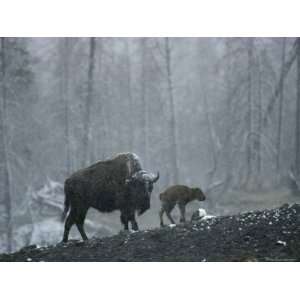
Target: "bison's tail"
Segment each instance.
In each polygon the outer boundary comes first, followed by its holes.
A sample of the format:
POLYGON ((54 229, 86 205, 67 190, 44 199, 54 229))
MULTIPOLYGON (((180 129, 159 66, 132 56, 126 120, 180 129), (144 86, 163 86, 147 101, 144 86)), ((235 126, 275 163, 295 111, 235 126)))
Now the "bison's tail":
POLYGON ((70 206, 70 202, 67 196, 65 196, 64 209, 64 210, 61 217, 61 221, 64 222, 66 218, 66 216, 69 210, 70 206))

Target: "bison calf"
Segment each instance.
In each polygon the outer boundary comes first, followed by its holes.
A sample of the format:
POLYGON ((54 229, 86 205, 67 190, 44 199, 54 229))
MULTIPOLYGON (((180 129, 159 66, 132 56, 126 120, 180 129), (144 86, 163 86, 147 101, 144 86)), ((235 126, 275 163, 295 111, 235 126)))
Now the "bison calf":
POLYGON ((160 218, 160 225, 164 227, 163 219, 163 215, 165 212, 167 216, 172 224, 176 224, 175 223, 171 215, 171 212, 177 203, 180 211, 180 222, 185 222, 185 206, 190 202, 194 200, 205 201, 205 196, 203 192, 202 192, 200 188, 191 188, 187 186, 181 185, 175 185, 168 188, 163 192, 159 195, 161 203, 161 209, 159 214, 160 218))

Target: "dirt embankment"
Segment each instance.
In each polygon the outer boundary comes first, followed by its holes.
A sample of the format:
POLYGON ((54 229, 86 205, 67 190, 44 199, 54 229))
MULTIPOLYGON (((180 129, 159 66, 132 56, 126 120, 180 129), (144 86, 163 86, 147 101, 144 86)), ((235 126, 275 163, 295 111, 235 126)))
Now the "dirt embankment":
POLYGON ((66 244, 60 244, 48 247, 39 247, 35 245, 24 248, 13 254, 0 254, 0 261, 300 261, 300 205, 294 204, 292 205, 284 205, 276 209, 250 212, 231 216, 223 216, 199 220, 195 222, 173 227, 168 226, 160 228, 132 233, 121 233, 117 235, 100 239, 92 239, 86 242, 78 241, 71 241, 66 244))

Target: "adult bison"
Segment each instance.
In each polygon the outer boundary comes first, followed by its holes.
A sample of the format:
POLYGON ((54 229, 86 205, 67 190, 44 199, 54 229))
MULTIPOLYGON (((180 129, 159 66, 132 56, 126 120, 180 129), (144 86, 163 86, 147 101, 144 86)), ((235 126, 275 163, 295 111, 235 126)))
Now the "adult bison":
POLYGON ((111 159, 98 162, 86 168, 80 170, 71 175, 65 182, 64 188, 65 194, 65 208, 63 214, 63 221, 69 211, 68 217, 66 218, 63 238, 63 242, 67 242, 70 229, 75 223, 84 241, 88 239, 84 229, 84 222, 88 209, 92 207, 102 212, 111 212, 115 210, 120 210, 121 214, 120 218, 125 230, 128 230, 128 224, 130 220, 133 231, 139 229, 135 217, 135 211, 140 215, 150 208, 150 198, 154 183, 159 179, 159 173, 156 175, 143 170, 138 156, 132 153, 123 153, 118 155, 111 159))

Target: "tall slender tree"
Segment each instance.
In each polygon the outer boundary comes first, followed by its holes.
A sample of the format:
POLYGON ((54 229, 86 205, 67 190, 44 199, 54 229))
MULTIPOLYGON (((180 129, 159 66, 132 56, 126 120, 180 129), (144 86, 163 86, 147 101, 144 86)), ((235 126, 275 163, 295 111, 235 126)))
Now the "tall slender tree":
POLYGON ((296 111, 296 119, 295 138, 295 163, 296 175, 299 176, 300 174, 300 38, 297 38, 296 43, 297 63, 297 90, 296 111))
POLYGON ((147 51, 146 46, 147 48, 147 42, 146 38, 142 38, 140 41, 141 55, 141 98, 143 110, 143 116, 142 121, 143 121, 142 125, 143 129, 143 139, 144 149, 145 165, 148 166, 148 149, 149 139, 148 135, 149 125, 149 109, 147 96, 147 82, 146 84, 147 79, 146 72, 147 68, 146 64, 147 58, 147 51))
POLYGON ((128 38, 127 37, 124 42, 125 42, 125 54, 126 74, 127 74, 126 78, 127 82, 126 86, 128 102, 129 107, 128 112, 129 110, 130 116, 128 121, 129 135, 129 151, 133 151, 135 135, 133 121, 134 123, 134 108, 133 104, 132 85, 131 62, 130 44, 128 38))
POLYGON ((247 41, 247 107, 248 105, 247 112, 247 129, 248 135, 246 155, 247 174, 246 183, 247 184, 251 178, 253 174, 253 151, 252 138, 251 134, 253 125, 252 121, 253 115, 252 110, 253 112, 253 101, 252 97, 253 81, 253 74, 252 76, 253 70, 253 53, 254 43, 253 38, 248 38, 247 41))
POLYGON ((95 37, 91 37, 90 39, 89 37, 89 48, 88 65, 87 88, 87 96, 85 105, 86 113, 85 111, 84 128, 84 139, 83 143, 84 147, 84 164, 87 165, 90 163, 91 140, 92 139, 91 134, 91 114, 94 96, 94 81, 95 61, 96 39, 95 37))
POLYGON ((262 160, 262 144, 261 140, 262 130, 262 72, 259 58, 257 62, 258 82, 258 86, 257 107, 257 116, 258 114, 257 121, 257 125, 256 146, 256 171, 257 173, 255 177, 257 178, 256 183, 260 188, 261 184, 261 180, 262 160))
POLYGON ((284 65, 281 69, 281 73, 277 83, 274 88, 274 91, 267 105, 263 119, 263 123, 264 127, 266 126, 269 118, 275 106, 276 100, 281 90, 281 87, 283 83, 286 79, 291 69, 291 68, 295 61, 297 57, 297 47, 298 43, 297 40, 299 39, 296 39, 294 46, 289 53, 289 54, 284 65))
POLYGON ((70 133, 70 98, 69 93, 70 95, 70 72, 71 42, 71 38, 67 37, 59 39, 60 45, 60 65, 61 71, 60 73, 62 77, 59 84, 60 90, 60 95, 63 107, 65 124, 64 132, 64 136, 66 149, 66 160, 65 158, 66 166, 66 176, 70 175, 71 169, 71 143, 70 138, 71 140, 70 133))
POLYGON ((11 185, 11 176, 10 163, 8 155, 8 139, 7 134, 8 130, 7 109, 8 94, 7 93, 7 82, 8 78, 7 65, 7 54, 9 50, 8 38, 1 37, 1 96, 0 119, 1 149, 2 154, 1 156, 2 168, 3 191, 2 202, 4 206, 5 212, 7 243, 7 252, 11 252, 13 244, 13 221, 12 208, 11 185))
MULTIPOLYGON (((276 162, 276 167, 278 174, 280 170, 280 164, 281 146, 282 126, 282 117, 283 111, 282 107, 284 99, 284 82, 282 79, 279 83, 280 86, 279 91, 279 96, 278 117, 278 126, 277 139, 277 143, 276 150, 277 148, 276 162)), ((281 52, 281 72, 279 73, 283 74, 284 70, 283 70, 285 65, 286 55, 286 37, 284 37, 280 40, 282 41, 281 52)))
POLYGON ((176 115, 174 99, 173 81, 172 74, 172 54, 171 49, 170 40, 167 36, 165 39, 165 53, 167 80, 167 84, 169 97, 170 109, 170 113, 169 132, 171 141, 170 142, 170 151, 171 161, 173 172, 173 183, 177 183, 179 179, 178 160, 178 151, 176 127, 177 126, 176 121, 176 115))

